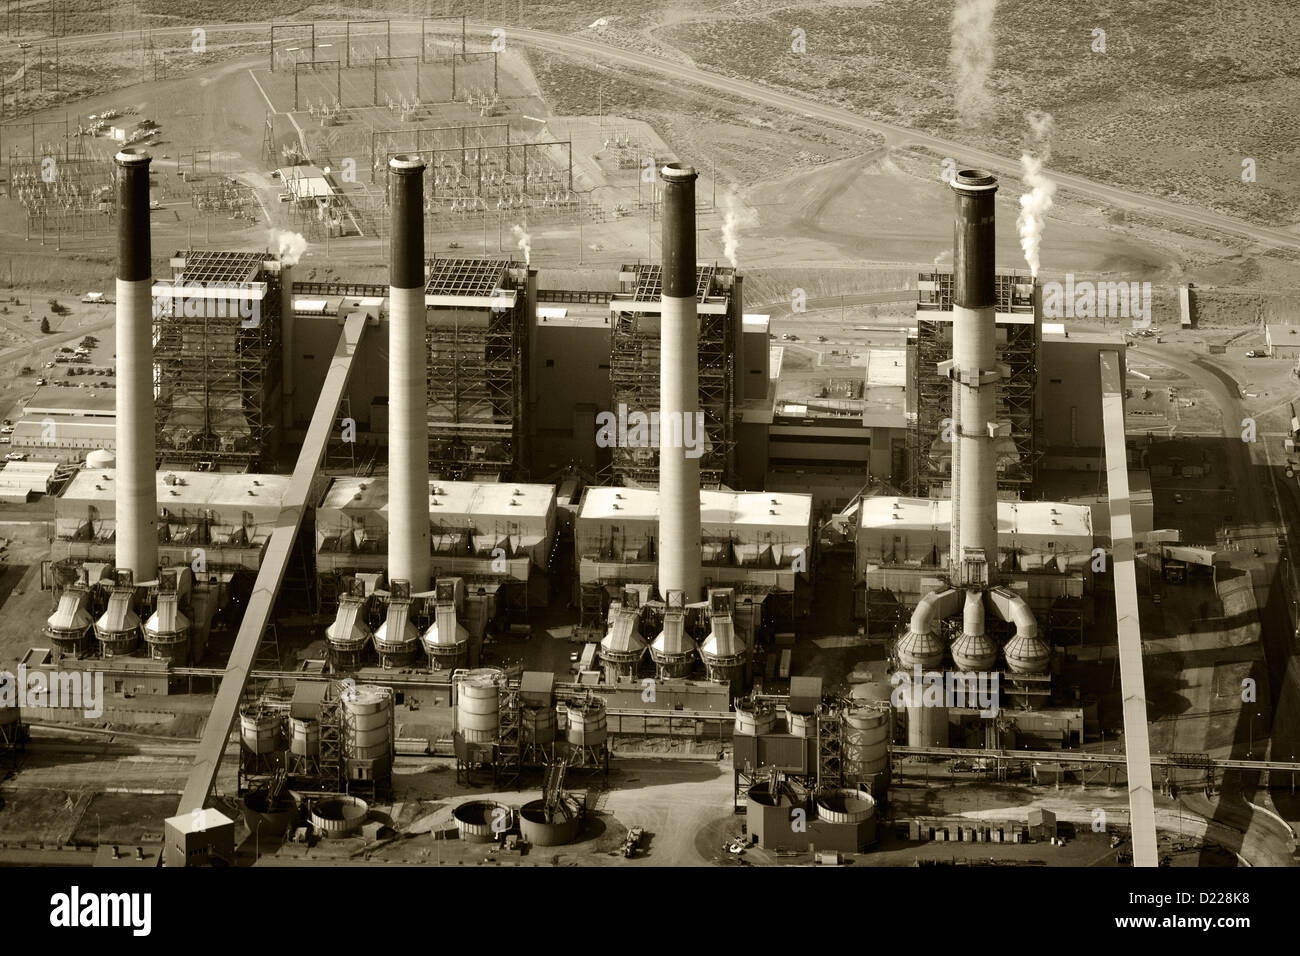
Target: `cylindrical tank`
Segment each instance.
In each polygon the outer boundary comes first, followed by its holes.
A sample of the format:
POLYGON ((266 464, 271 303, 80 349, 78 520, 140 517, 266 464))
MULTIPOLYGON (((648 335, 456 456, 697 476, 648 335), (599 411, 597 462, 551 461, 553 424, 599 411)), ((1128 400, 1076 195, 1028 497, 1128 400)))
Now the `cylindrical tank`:
POLYGON ((845 788, 829 790, 818 793, 815 799, 815 807, 818 818, 825 824, 832 826, 852 826, 855 830, 856 848, 859 852, 877 843, 876 802, 870 794, 859 790, 845 788))
POLYGON ((457 682, 457 718, 459 731, 467 743, 490 743, 498 737, 499 711, 499 682, 503 676, 501 671, 491 668, 470 670, 457 682))
POLYGON ((774 709, 768 703, 748 698, 740 698, 735 701, 735 733, 747 736, 757 736, 769 734, 774 730, 776 717, 774 709))
POLYGON ((320 750, 320 732, 319 723, 312 719, 290 718, 289 724, 290 730, 290 751, 294 756, 311 757, 318 757, 320 750))
POLYGON ((241 741, 245 750, 259 756, 273 753, 284 749, 284 714, 260 708, 250 708, 240 714, 240 729, 241 741))
POLYGON ((877 794, 886 785, 889 765, 888 750, 890 731, 890 712, 887 705, 859 701, 849 705, 842 712, 844 741, 843 766, 846 779, 856 783, 868 783, 877 794))
POLYGON ((343 714, 343 754, 345 758, 359 760, 374 760, 391 754, 392 744, 393 697, 390 688, 358 686, 353 693, 345 696, 342 702, 343 714))
POLYGON ((368 815, 368 805, 362 800, 353 796, 342 795, 318 801, 311 807, 310 820, 313 827, 322 837, 330 839, 347 837, 358 831, 368 815))
POLYGON ((846 788, 823 791, 816 796, 816 807, 818 817, 831 823, 858 823, 874 817, 876 804, 871 795, 861 791, 846 788))
POLYGON ((581 826, 581 819, 567 807, 561 812, 549 815, 542 800, 536 800, 524 804, 520 810, 520 835, 532 846, 557 846, 569 843, 577 836, 581 826))
POLYGON ((283 793, 272 801, 269 791, 265 789, 250 791, 243 799, 240 805, 241 814, 250 832, 258 832, 262 841, 261 846, 267 846, 267 837, 278 837, 284 833, 297 817, 298 809, 293 798, 283 793))
POLYGON ((567 741, 571 746, 586 747, 599 747, 605 744, 607 737, 607 722, 605 706, 600 700, 593 700, 578 704, 570 704, 568 711, 567 741))
POLYGON ((474 843, 491 843, 514 826, 513 813, 509 807, 492 801, 482 800, 473 800, 460 805, 454 809, 453 816, 461 840, 474 843))
POLYGON ((521 712, 521 718, 523 738, 526 743, 542 746, 549 745, 555 741, 556 733, 556 713, 551 707, 522 707, 521 712))

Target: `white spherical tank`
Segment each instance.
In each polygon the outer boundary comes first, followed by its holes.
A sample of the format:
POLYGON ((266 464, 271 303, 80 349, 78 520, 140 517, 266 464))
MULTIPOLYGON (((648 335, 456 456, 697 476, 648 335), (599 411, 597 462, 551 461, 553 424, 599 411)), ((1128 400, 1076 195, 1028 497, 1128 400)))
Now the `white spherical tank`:
POLYGON ((504 676, 501 671, 491 668, 470 670, 457 682, 457 713, 458 729, 467 743, 490 743, 498 738, 500 681, 504 676))
POLYGON ((243 747, 250 753, 261 756, 284 750, 284 714, 255 707, 240 713, 240 734, 243 747))
POLYGON ((296 718, 290 718, 289 724, 290 732, 290 751, 294 756, 309 757, 318 757, 320 750, 320 729, 317 720, 296 718))
POLYGON ((571 746, 588 747, 598 747, 604 745, 607 738, 607 722, 605 705, 599 701, 593 700, 580 705, 570 704, 568 711, 567 741, 571 746))
POLYGON ((346 758, 357 760, 373 760, 389 755, 392 748, 393 697, 390 688, 358 686, 354 692, 344 697, 342 703, 344 731, 343 736, 343 753, 346 758))

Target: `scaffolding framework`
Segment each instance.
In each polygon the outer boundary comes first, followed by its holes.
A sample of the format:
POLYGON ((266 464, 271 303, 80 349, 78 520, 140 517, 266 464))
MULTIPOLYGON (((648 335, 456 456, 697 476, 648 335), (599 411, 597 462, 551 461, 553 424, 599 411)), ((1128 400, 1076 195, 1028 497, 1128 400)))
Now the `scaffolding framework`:
POLYGON ((250 252, 185 251, 173 260, 173 282, 184 283, 183 292, 195 284, 209 291, 229 286, 235 295, 255 282, 266 284, 257 321, 242 318, 237 309, 213 307, 214 299, 202 300, 201 315, 189 315, 190 307, 177 307, 177 299, 166 300, 155 309, 153 330, 156 409, 156 439, 159 456, 203 469, 226 465, 256 471, 271 448, 278 416, 272 402, 278 392, 281 366, 279 275, 265 269, 266 254, 250 252))
MULTIPOLYGON (((944 435, 953 433, 944 426, 953 416, 953 384, 939 373, 938 365, 952 358, 953 273, 933 272, 918 274, 920 290, 917 313, 917 361, 913 407, 917 410, 916 426, 908 430, 911 494, 920 497, 946 497, 949 493, 952 441, 944 442, 944 435)), ((1008 367, 1010 375, 997 383, 997 420, 1010 422, 1014 454, 1001 456, 998 462, 998 489, 1020 496, 1028 490, 1036 475, 1039 456, 1035 444, 1035 428, 1038 348, 1041 335, 1041 319, 1035 309, 1032 278, 1023 273, 999 272, 995 277, 998 361, 1008 367), (1008 314, 1016 320, 1003 320, 1008 314)))
POLYGON ((525 286, 516 276, 525 266, 507 258, 462 258, 439 257, 429 262, 426 296, 483 299, 485 307, 430 306, 427 334, 430 465, 437 476, 455 481, 476 473, 495 473, 522 478, 527 469, 524 417, 529 334, 525 286), (497 303, 497 298, 514 289, 518 294, 513 307, 497 303))
MULTIPOLYGON (((624 309, 617 300, 610 306, 617 309, 612 323, 610 369, 615 409, 624 404, 628 409, 651 410, 660 408, 660 350, 658 313, 635 312, 635 302, 659 302, 662 296, 661 265, 640 263, 621 267, 620 272, 633 278, 624 281, 622 291, 633 295, 624 309)), ((738 323, 729 309, 721 313, 699 313, 698 366, 699 407, 705 417, 706 447, 699 460, 702 484, 711 485, 733 482, 735 452, 734 367, 739 345, 738 323)), ((658 448, 628 448, 621 445, 612 449, 612 469, 622 485, 654 487, 658 484, 658 448)), ((729 296, 736 270, 705 264, 697 266, 697 302, 729 296)))

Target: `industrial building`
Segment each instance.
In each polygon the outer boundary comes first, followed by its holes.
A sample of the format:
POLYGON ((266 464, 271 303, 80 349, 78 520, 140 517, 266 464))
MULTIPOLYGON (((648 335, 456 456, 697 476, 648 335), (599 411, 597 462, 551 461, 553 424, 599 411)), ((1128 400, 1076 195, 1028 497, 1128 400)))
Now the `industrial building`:
MULTIPOLYGON (((998 420, 1008 422, 1008 432, 998 439, 995 457, 999 490, 1021 496, 1032 485, 1041 454, 1036 440, 1038 363, 1042 321, 1040 292, 1031 278, 1022 274, 1002 272, 994 275, 991 294, 995 320, 994 359, 1007 370, 997 381, 995 403, 998 420)), ((914 402, 915 430, 911 433, 912 489, 917 496, 932 497, 948 495, 953 485, 952 454, 955 445, 945 433, 950 431, 953 387, 941 370, 941 364, 953 358, 958 312, 956 301, 958 280, 954 272, 927 272, 919 275, 916 323, 914 402)))
MULTIPOLYGON (((542 796, 518 809, 472 800, 454 809, 463 840, 497 839, 486 821, 502 810, 541 847, 574 840, 588 811, 564 789, 571 775, 609 772, 613 728, 630 717, 710 727, 733 742, 734 804, 754 845, 782 853, 812 843, 834 853, 865 853, 878 843, 894 777, 893 746, 940 751, 958 738, 990 748, 1081 744, 1085 712, 1058 694, 1056 647, 1080 643, 1093 582, 1092 561, 1112 504, 1081 485, 1057 501, 1041 500, 1038 477, 1100 470, 1105 434, 1081 398, 1099 387, 1117 338, 1041 327, 1033 280, 993 269, 993 176, 966 170, 954 181, 958 229, 953 271, 923 276, 916 329, 815 373, 787 371, 766 317, 744 315, 740 272, 697 260, 693 168, 663 165, 663 261, 621 266, 615 288, 543 289, 536 268, 508 257, 425 256, 422 158, 390 155, 389 285, 298 281, 286 255, 186 251, 173 258, 170 283, 148 275, 148 222, 139 215, 149 158, 130 150, 119 155, 118 382, 111 411, 103 394, 37 396, 25 418, 57 414, 114 430, 55 499, 50 559, 42 576, 54 603, 32 657, 41 667, 102 668, 118 694, 168 694, 198 674, 222 677, 177 817, 165 821, 168 861, 185 865, 229 859, 232 819, 213 817, 209 836, 181 819, 209 806, 230 731, 240 738, 237 793, 247 826, 284 832, 303 816, 321 839, 346 839, 397 792, 397 755, 450 744, 460 785, 514 786, 539 776, 542 796), (789 657, 814 613, 827 529, 843 533, 863 645, 884 637, 893 675, 918 669, 997 674, 1005 688, 1000 719, 965 704, 894 706, 882 672, 851 692, 790 671, 789 657), (543 614, 577 645, 577 667, 535 672, 494 658, 494 642, 528 634, 543 614), (439 691, 453 711, 450 741, 404 736, 400 706, 439 691), (276 619, 302 610, 310 647, 290 675, 277 645, 276 619), (631 412, 657 411, 659 428, 632 441, 631 412), (302 446, 291 475, 267 473, 276 454, 302 446), (809 826, 797 836, 783 822, 800 808, 809 826)), ((57 470, 43 477, 51 494, 63 483, 57 470)))
POLYGON ((281 323, 282 296, 280 263, 261 253, 187 251, 171 257, 172 280, 154 284, 152 344, 157 449, 164 462, 179 467, 211 469, 224 466, 257 472, 277 449, 281 432, 278 413, 281 397, 282 356, 281 323))

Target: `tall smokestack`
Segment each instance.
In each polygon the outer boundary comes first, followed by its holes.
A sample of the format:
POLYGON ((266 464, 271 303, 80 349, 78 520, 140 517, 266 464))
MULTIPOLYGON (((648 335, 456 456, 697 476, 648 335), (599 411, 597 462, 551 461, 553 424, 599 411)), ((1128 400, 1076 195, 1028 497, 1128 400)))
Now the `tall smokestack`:
POLYGON ((427 403, 426 318, 424 299, 423 175, 426 164, 417 156, 401 155, 390 159, 392 230, 390 253, 389 331, 389 580, 409 580, 412 593, 430 589, 430 543, 427 403))
POLYGON ((116 285, 116 339, 117 361, 116 414, 116 520, 115 559, 118 569, 130 569, 137 584, 154 579, 158 568, 158 548, 152 352, 152 292, 149 187, 151 157, 141 149, 125 148, 114 157, 117 168, 118 254, 116 285))
POLYGON ((951 185, 956 194, 954 263, 952 380, 956 434, 953 461, 951 557, 952 585, 980 588, 990 585, 997 558, 997 487, 995 442, 996 386, 1000 376, 996 359, 995 292, 995 196, 998 182, 993 175, 977 170, 960 171, 951 185))
POLYGON ((701 554, 699 458, 687 456, 686 429, 693 428, 699 408, 698 379, 698 327, 696 299, 695 169, 667 163, 660 172, 663 189, 662 252, 662 300, 660 334, 660 447, 659 474, 660 527, 658 565, 660 594, 675 590, 684 591, 688 604, 701 599, 701 554))

